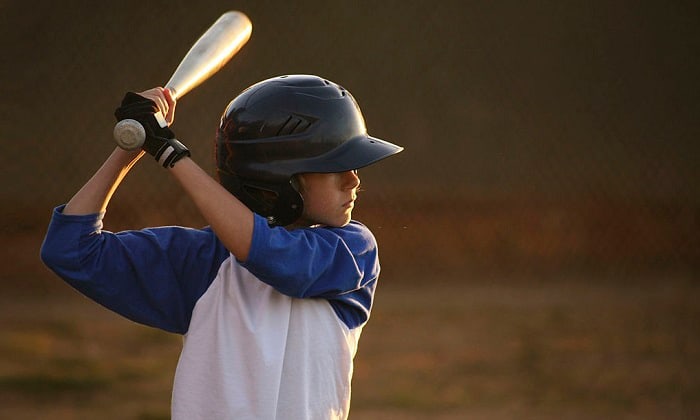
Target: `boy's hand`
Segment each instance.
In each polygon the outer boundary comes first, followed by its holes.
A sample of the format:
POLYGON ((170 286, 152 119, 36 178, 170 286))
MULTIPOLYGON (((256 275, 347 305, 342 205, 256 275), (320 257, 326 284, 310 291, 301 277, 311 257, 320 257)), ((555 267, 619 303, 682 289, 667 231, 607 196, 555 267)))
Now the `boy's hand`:
POLYGON ((173 97, 170 90, 157 87, 138 93, 138 95, 151 100, 155 103, 165 120, 168 126, 172 125, 175 113, 176 101, 173 97))
POLYGON ((165 167, 172 167, 181 157, 190 156, 189 150, 176 139, 172 130, 168 127, 168 123, 173 121, 174 117, 175 102, 169 92, 161 88, 154 88, 138 94, 132 92, 128 92, 115 112, 116 120, 132 119, 137 121, 144 127, 146 138, 142 147, 146 152, 155 157, 155 159, 165 167))

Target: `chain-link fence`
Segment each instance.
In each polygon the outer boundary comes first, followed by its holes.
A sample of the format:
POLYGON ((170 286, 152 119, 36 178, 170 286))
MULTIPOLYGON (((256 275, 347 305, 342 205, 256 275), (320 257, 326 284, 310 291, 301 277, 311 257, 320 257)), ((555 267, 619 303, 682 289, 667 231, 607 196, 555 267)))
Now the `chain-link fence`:
MULTIPOLYGON (((358 99, 372 134, 406 146, 405 153, 362 171, 363 190, 355 215, 371 227, 380 240, 385 265, 401 275, 459 277, 474 270, 523 273, 555 273, 564 270, 679 270, 696 274, 700 259, 698 141, 698 32, 688 19, 694 6, 678 4, 661 7, 589 6, 587 2, 521 7, 501 2, 478 5, 454 1, 426 5, 394 1, 349 3, 303 2, 298 5, 242 1, 230 6, 247 12, 255 24, 252 39, 225 69, 180 101, 174 131, 190 147, 196 160, 213 175, 213 137, 222 109, 239 91, 258 80, 284 73, 317 73, 346 86, 358 99)), ((110 152, 114 109, 124 92, 163 84, 193 41, 224 10, 218 2, 180 2, 60 3, 44 1, 36 5, 2 2, 5 48, 1 134, 5 179, 2 188, 4 231, 44 229, 50 207, 68 200, 110 152)), ((105 223, 109 230, 164 224, 202 225, 204 221, 167 173, 146 159, 135 168, 114 197, 105 223)))

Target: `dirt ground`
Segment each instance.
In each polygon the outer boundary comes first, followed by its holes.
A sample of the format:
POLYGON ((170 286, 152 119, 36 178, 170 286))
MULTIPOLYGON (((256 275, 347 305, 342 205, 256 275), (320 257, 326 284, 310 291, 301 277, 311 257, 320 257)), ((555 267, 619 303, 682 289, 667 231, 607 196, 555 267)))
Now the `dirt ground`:
MULTIPOLYGON (((378 291, 375 309, 360 343, 353 386, 351 419, 588 419, 593 418, 676 419, 697 418, 700 413, 700 285, 689 276, 650 276, 620 281, 614 278, 565 276, 546 280, 482 277, 430 279, 423 285, 387 275, 378 291)), ((0 298, 0 419, 168 419, 171 384, 182 338, 135 324, 117 316, 80 296, 40 269, 33 269, 33 279, 23 286, 17 277, 2 279, 10 288, 0 298)))

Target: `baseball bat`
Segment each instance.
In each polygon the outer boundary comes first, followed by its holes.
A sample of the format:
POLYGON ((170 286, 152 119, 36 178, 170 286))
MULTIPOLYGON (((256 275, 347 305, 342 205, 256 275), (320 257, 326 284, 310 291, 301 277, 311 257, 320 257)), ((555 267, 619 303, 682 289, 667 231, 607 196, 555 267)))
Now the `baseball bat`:
MULTIPOLYGON (((250 38, 252 31, 252 23, 246 15, 238 11, 230 11, 221 15, 196 41, 184 57, 164 87, 169 90, 174 98, 179 99, 206 80, 223 67, 242 47, 250 38)), ((125 119, 115 125, 113 135, 116 142, 123 150, 135 150, 140 148, 145 140, 145 130, 140 123, 132 119, 125 119)), ((163 115, 155 114, 162 128, 166 125, 163 115)))

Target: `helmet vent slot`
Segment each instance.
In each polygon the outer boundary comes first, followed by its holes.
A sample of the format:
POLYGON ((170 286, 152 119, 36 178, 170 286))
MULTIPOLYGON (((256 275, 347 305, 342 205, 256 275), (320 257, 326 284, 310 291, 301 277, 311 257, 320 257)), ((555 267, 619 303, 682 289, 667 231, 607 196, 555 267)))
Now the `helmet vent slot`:
POLYGON ((278 136, 282 136, 286 135, 299 133, 303 132, 308 129, 312 122, 302 116, 296 115, 290 115, 285 122, 281 125, 276 134, 278 136))

